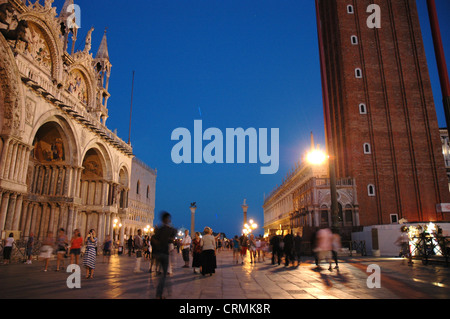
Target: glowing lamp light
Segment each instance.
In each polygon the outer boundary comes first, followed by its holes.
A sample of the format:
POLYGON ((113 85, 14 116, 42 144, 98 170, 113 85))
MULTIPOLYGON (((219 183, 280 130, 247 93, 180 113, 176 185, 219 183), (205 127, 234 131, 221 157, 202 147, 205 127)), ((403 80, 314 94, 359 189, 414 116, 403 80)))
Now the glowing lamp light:
POLYGON ((323 152, 319 150, 315 150, 308 153, 306 159, 308 162, 309 163, 315 165, 320 165, 324 163, 327 159, 327 155, 323 152))

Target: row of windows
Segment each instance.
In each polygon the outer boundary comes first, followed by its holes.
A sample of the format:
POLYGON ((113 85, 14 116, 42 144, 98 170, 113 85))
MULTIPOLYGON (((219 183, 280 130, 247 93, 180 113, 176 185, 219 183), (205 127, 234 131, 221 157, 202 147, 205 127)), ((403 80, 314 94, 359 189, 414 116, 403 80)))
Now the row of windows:
MULTIPOLYGON (((375 195, 375 186, 371 184, 367 186, 368 192, 369 197, 374 197, 375 195)), ((365 154, 370 154, 372 153, 371 146, 368 142, 363 145, 364 153, 365 154)), ((363 115, 367 114, 367 108, 365 104, 361 103, 359 106, 359 111, 361 115, 363 115)), ((354 45, 358 45, 359 43, 358 37, 356 35, 352 35, 351 38, 351 44, 354 45)), ((355 71, 355 77, 359 79, 363 78, 362 77, 362 71, 360 68, 356 68, 355 71)), ((347 13, 350 14, 354 14, 354 8, 352 5, 348 5, 347 8, 347 13)))

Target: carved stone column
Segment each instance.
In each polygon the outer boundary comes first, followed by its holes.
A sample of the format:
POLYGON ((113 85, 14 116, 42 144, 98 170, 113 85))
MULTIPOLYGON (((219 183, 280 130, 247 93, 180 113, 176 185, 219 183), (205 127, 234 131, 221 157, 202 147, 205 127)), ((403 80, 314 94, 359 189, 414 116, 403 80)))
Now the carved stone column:
POLYGON ((74 207, 70 205, 68 207, 68 218, 67 233, 69 237, 71 236, 74 230, 74 207))
POLYGON ((21 195, 20 194, 17 198, 16 202, 16 206, 12 223, 12 230, 19 230, 19 223, 20 221, 23 208, 23 196, 21 195))
POLYGON ((16 165, 17 149, 18 146, 17 141, 12 141, 12 147, 10 148, 11 152, 9 158, 10 159, 9 162, 5 176, 5 178, 10 179, 10 180, 13 178, 15 166, 16 165))
POLYGON ((12 193, 14 194, 11 194, 7 211, 7 215, 5 225, 5 230, 12 230, 12 224, 14 216, 16 204, 17 196, 19 195, 16 193, 12 193))
POLYGON ((10 194, 9 192, 4 192, 2 195, 2 200, 0 210, 0 231, 5 230, 5 227, 7 212, 9 204, 10 194))
POLYGON ((48 230, 53 232, 55 234, 56 229, 58 225, 57 220, 55 223, 55 217, 57 206, 55 203, 51 203, 50 206, 50 210, 49 221, 48 230))
POLYGON ((39 211, 40 209, 39 204, 35 203, 33 203, 32 208, 32 215, 31 224, 29 229, 29 233, 33 233, 34 235, 38 236, 37 223, 39 211))
POLYGON ((6 166, 7 158, 8 160, 9 149, 10 139, 8 138, 4 140, 0 161, 0 178, 3 178, 4 176, 6 166))
POLYGON ((28 205, 27 210, 26 220, 25 221, 23 230, 24 236, 28 237, 30 233, 31 224, 33 217, 33 211, 35 203, 31 203, 31 201, 28 205))

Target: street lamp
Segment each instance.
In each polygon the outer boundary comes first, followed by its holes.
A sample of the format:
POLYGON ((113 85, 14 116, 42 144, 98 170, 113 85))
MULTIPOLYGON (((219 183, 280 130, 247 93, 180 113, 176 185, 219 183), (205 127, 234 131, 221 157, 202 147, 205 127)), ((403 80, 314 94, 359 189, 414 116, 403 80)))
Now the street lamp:
POLYGON ((334 161, 324 152, 318 149, 315 149, 314 145, 312 145, 311 151, 307 153, 306 158, 308 163, 315 166, 322 165, 329 159, 330 185, 331 209, 332 223, 332 227, 335 228, 339 227, 339 222, 338 201, 337 196, 336 177, 334 165, 334 161))

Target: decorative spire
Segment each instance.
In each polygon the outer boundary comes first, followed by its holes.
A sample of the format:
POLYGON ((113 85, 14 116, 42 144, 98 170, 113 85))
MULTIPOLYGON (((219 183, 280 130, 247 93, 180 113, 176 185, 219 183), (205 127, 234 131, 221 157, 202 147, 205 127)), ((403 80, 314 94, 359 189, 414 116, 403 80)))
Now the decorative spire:
POLYGON ((109 56, 107 44, 107 37, 106 35, 107 29, 105 29, 103 38, 102 40, 96 56, 96 59, 102 59, 109 60, 109 56))
POLYGON ((92 33, 94 30, 93 26, 88 32, 86 37, 85 44, 84 52, 89 53, 91 49, 92 33))
POLYGON ((315 146, 314 141, 313 132, 311 132, 311 151, 314 151, 315 150, 315 146))

